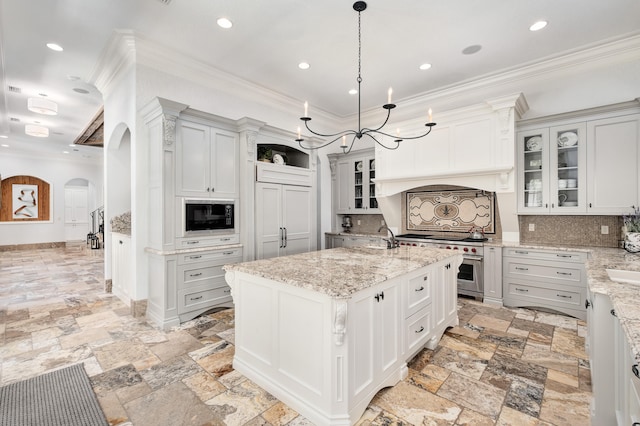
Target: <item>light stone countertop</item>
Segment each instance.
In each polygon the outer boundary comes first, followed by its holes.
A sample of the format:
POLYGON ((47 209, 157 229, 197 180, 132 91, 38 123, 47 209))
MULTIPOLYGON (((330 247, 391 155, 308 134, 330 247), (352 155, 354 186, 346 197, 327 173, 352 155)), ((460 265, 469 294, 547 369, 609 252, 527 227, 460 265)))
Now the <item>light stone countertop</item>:
POLYGON ((355 293, 390 279, 403 275, 420 268, 445 259, 460 256, 444 249, 412 247, 404 246, 392 249, 364 247, 330 249, 256 261, 225 265, 224 270, 243 272, 306 289, 322 293, 332 298, 339 299, 349 298, 355 293))

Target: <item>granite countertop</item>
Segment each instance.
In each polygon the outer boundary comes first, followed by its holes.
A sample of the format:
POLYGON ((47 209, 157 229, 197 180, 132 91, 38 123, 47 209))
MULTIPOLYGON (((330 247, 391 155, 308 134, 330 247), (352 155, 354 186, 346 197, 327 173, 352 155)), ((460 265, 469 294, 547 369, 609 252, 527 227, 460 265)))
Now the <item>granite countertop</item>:
POLYGON ((402 246, 394 249, 360 247, 331 249, 242 263, 225 265, 224 270, 243 272, 325 294, 336 299, 350 298, 354 293, 390 279, 442 260, 458 255, 443 249, 402 246))

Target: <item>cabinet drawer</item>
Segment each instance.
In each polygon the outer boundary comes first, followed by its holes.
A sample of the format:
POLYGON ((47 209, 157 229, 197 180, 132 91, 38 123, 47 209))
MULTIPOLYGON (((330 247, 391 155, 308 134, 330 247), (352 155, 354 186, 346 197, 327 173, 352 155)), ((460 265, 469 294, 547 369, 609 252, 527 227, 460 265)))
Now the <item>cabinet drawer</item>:
POLYGON ((582 278, 582 269, 576 265, 576 267, 568 267, 548 266, 530 263, 520 262, 509 259, 506 264, 505 273, 512 277, 524 279, 534 279, 561 281, 566 284, 580 286, 582 278))
POLYGON ((522 284, 514 282, 507 282, 505 288, 506 293, 505 298, 513 298, 530 301, 530 306, 552 306, 565 307, 584 310, 584 302, 585 292, 571 287, 553 288, 553 286, 536 286, 528 284, 522 284))
POLYGON ((407 318, 411 316, 427 305, 432 302, 432 270, 429 270, 418 276, 408 280, 408 284, 406 288, 407 300, 407 309, 406 316, 407 318))
POLYGON ((534 259, 550 260, 555 261, 569 262, 584 263, 587 259, 587 253, 562 251, 552 251, 518 248, 505 248, 502 254, 506 257, 512 257, 534 259))
POLYGON ((186 238, 180 238, 176 239, 177 248, 181 249, 203 247, 209 247, 226 245, 237 244, 239 243, 239 234, 234 234, 232 235, 227 235, 215 237, 213 236, 186 238))
POLYGON ((407 352, 410 353, 425 344, 430 336, 431 328, 431 305, 428 305, 417 313, 406 320, 405 335, 405 339, 407 347, 407 352))
POLYGON ((194 310, 203 308, 224 302, 231 301, 230 287, 223 283, 217 288, 196 287, 191 289, 178 290, 178 313, 180 314, 194 310))
POLYGON ((201 267, 179 267, 178 270, 179 275, 177 289, 185 289, 202 286, 211 288, 212 287, 217 287, 226 283, 224 276, 225 276, 225 272, 222 268, 223 265, 213 265, 215 266, 201 267))
POLYGON ((186 254, 180 254, 178 258, 178 264, 181 265, 190 264, 200 262, 207 262, 212 261, 221 264, 234 263, 242 261, 242 248, 234 248, 234 249, 210 251, 193 252, 186 254))

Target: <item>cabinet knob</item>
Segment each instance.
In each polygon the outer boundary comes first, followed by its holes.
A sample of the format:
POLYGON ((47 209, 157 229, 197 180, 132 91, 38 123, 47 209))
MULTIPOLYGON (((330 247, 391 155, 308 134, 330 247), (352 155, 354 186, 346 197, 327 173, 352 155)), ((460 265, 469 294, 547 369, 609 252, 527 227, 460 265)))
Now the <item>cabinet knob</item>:
POLYGON ((638 378, 640 378, 640 372, 637 364, 634 364, 632 367, 632 371, 634 375, 638 378))
POLYGON ((611 309, 610 314, 615 317, 617 317, 617 315, 615 309, 611 309))
POLYGON ((589 308, 591 306, 591 302, 589 300, 585 300, 585 309, 589 308))

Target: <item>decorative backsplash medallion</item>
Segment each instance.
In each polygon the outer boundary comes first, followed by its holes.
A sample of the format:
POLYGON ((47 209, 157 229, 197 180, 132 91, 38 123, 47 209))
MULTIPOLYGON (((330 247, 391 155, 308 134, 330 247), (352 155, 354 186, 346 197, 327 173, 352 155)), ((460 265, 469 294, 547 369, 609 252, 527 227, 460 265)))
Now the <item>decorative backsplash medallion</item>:
POLYGON ((473 227, 483 228, 485 233, 495 233, 495 226, 494 211, 495 207, 494 194, 478 190, 464 190, 460 191, 438 191, 408 192, 406 196, 407 208, 407 231, 435 231, 468 232, 473 227))

